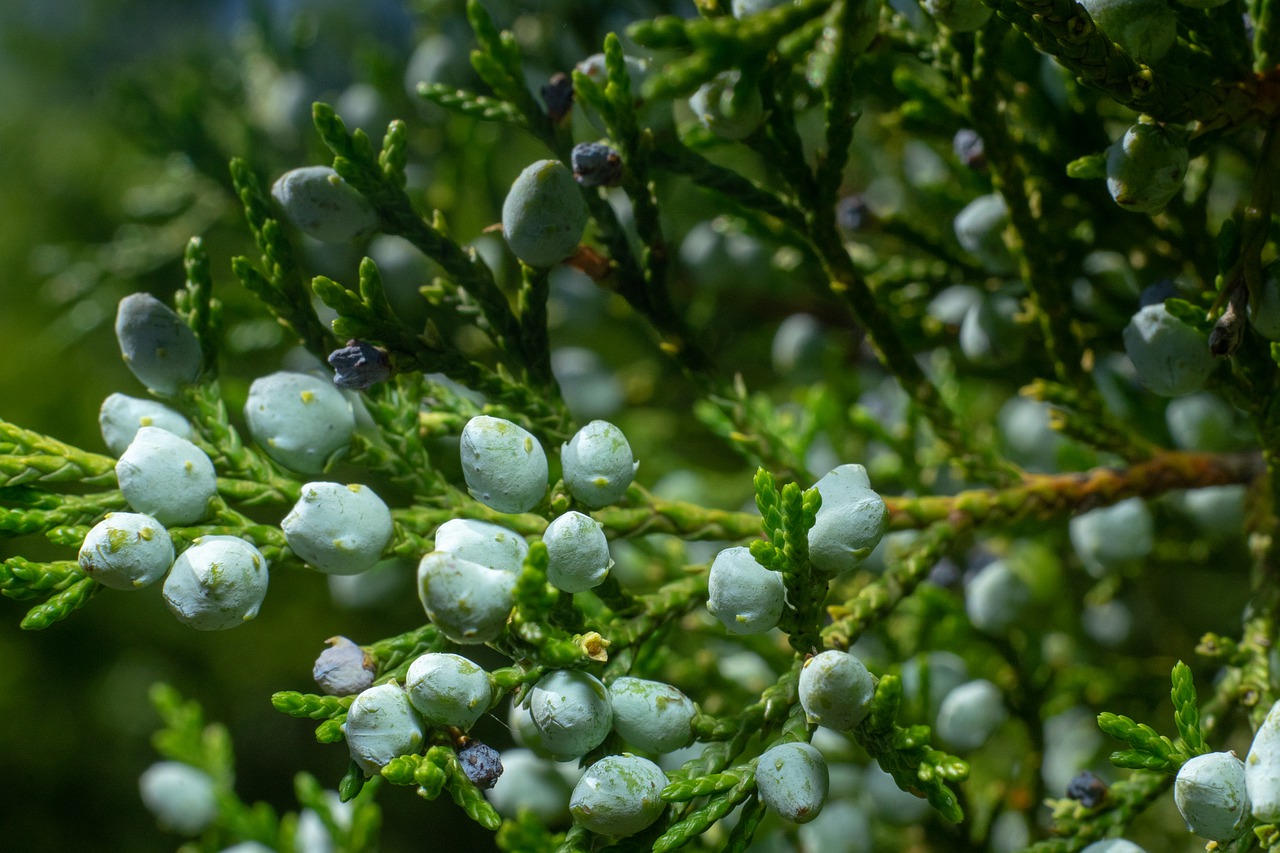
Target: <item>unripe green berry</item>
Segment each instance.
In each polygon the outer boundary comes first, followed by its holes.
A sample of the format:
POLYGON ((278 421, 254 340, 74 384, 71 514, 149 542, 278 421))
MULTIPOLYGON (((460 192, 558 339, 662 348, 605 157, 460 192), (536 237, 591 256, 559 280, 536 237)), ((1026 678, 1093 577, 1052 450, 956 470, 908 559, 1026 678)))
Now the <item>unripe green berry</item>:
POLYGON ((488 416, 476 416, 469 420, 462 432, 460 447, 462 467, 469 494, 498 512, 517 513, 530 510, 541 500, 548 487, 548 465, 542 446, 532 434, 510 421, 488 416))
POLYGON ((573 497, 590 508, 597 509, 615 503, 623 497, 638 467, 626 438, 620 429, 607 421, 595 420, 580 429, 562 449, 561 458, 564 482, 573 497))
POLYGON ((175 553, 168 530, 151 516, 135 513, 118 512, 109 514, 89 531, 79 552, 79 566, 87 575, 105 586, 116 589, 129 590, 145 587, 159 580, 168 572, 174 560, 175 553))
POLYGON ((527 809, 541 822, 550 826, 567 822, 570 816, 568 809, 572 786, 553 761, 539 757, 529 749, 510 749, 501 753, 503 773, 493 787, 485 791, 486 798, 503 817, 515 819, 521 810, 527 809))
POLYGON ((513 183, 503 203, 502 214, 503 233, 514 254, 523 262, 534 267, 547 267, 562 261, 575 251, 584 233, 588 214, 586 204, 569 168, 558 160, 540 160, 525 168, 513 183))
POLYGON ((818 481, 814 486, 822 497, 822 503, 808 535, 811 563, 821 571, 832 574, 851 571, 863 562, 881 540, 887 528, 888 511, 883 499, 862 483, 867 482, 865 468, 859 465, 843 465, 834 469, 818 481))
POLYGON ((154 517, 163 525, 170 526, 192 524, 206 518, 210 500, 217 495, 217 479, 213 464, 203 451, 190 442, 156 427, 142 427, 115 466, 121 492, 134 510, 154 517))
POLYGON ((756 765, 757 788, 760 799, 787 820, 796 823, 805 823, 817 817, 825 804, 829 789, 829 774, 826 763, 819 751, 809 743, 789 742, 773 747, 760 756, 756 765))
POLYGON ((1098 27, 1136 61, 1148 64, 1158 61, 1166 55, 1176 40, 1177 19, 1173 11, 1165 0, 1083 0, 1082 4, 1098 27))
POLYGON ((348 575, 361 573, 376 564, 394 532, 391 514, 385 503, 368 487, 357 484, 346 485, 326 482, 316 482, 303 485, 299 500, 280 524, 291 550, 308 564, 326 574, 348 575))
POLYGON ((710 569, 707 608, 733 634, 752 634, 761 633, 775 627, 781 615, 785 601, 785 588, 781 575, 762 566, 753 558, 747 547, 733 547, 721 551, 715 558, 710 569))
POLYGON ((113 393, 104 400, 99 412, 99 424, 104 441, 111 452, 118 457, 124 452, 142 427, 156 427, 188 440, 192 432, 190 423, 179 413, 155 401, 130 397, 119 393, 113 393))
POLYGON ((607 540, 601 524, 588 516, 573 510, 554 519, 544 531, 543 541, 547 548, 547 579, 555 587, 569 593, 578 593, 594 588, 604 581, 612 564, 607 540))
POLYGON ((669 780, 660 768, 650 760, 629 754, 607 756, 589 767, 573 790, 570 802, 570 810, 576 823, 598 834, 616 837, 632 835, 653 824, 662 813, 666 805, 659 795, 669 780))
POLYGON ((531 716, 542 737, 542 745, 557 761, 581 757, 604 741, 612 725, 612 713, 608 690, 597 678, 579 670, 555 670, 542 677, 531 689, 528 702, 531 716))
POLYGON ((857 657, 844 651, 827 650, 805 661, 800 675, 798 687, 799 698, 809 724, 821 725, 839 731, 851 729, 860 724, 870 711, 870 705, 874 694, 876 681, 857 657))
POLYGON ((214 780, 205 772, 188 764, 176 761, 162 761, 151 765, 139 778, 139 787, 142 800, 163 828, 191 837, 197 835, 216 819, 218 809, 214 780))
POLYGON ((490 568, 518 574, 528 553, 528 545, 523 537, 511 530, 496 524, 470 519, 452 519, 443 523, 436 531, 434 540, 435 550, 451 553, 461 559, 490 568))
POLYGON ((327 243, 345 243, 360 240, 374 232, 379 226, 378 215, 369 201, 328 166, 310 166, 289 170, 272 185, 271 193, 289 221, 297 228, 310 236, 327 243))
POLYGON ((269 578, 267 561, 253 544, 233 536, 214 535, 200 537, 176 559, 163 587, 165 601, 172 613, 182 622, 198 630, 222 630, 235 627, 256 617, 266 593, 269 578))
POLYGON ((740 90, 741 73, 735 70, 720 73, 699 88, 689 99, 690 108, 704 126, 717 136, 730 141, 738 141, 746 138, 758 129, 764 118, 764 109, 759 90, 753 86, 744 92, 740 90))
POLYGON ((495 639, 502 632, 514 602, 515 575, 511 572, 489 568, 467 561, 446 552, 436 551, 423 556, 418 569, 419 597, 430 620, 448 639, 461 644, 479 644, 495 639))
POLYGON ((250 434, 271 458, 283 466, 302 473, 313 474, 321 472, 329 461, 347 450, 355 429, 355 418, 350 402, 330 381, 306 374, 282 371, 258 378, 251 385, 244 412, 250 434))
POLYGON ((1146 557, 1154 548, 1154 522, 1150 511, 1142 499, 1135 496, 1110 506, 1097 508, 1070 519, 1069 536, 1073 547, 1091 575, 1099 579, 1146 557))
POLYGON ((405 690, 411 702, 428 725, 453 726, 468 730, 488 709, 492 699, 492 685, 489 675, 485 670, 468 659, 459 655, 446 653, 427 653, 416 658, 410 665, 406 677, 405 690))
POLYGON ((1155 394, 1168 397, 1185 395, 1200 389, 1213 371, 1215 363, 1203 334, 1170 314, 1162 303, 1141 308, 1133 317, 1123 332, 1125 350, 1143 382, 1155 394))
POLYGON ((631 746, 648 753, 667 753, 685 746, 692 740, 691 724, 696 712, 694 704, 683 692, 666 683, 630 677, 621 677, 614 680, 609 689, 614 729, 631 746))
POLYGON ((366 689, 356 697, 350 707, 342 729, 352 758, 368 777, 375 775, 394 758, 417 752, 422 745, 424 734, 422 722, 406 694, 396 682, 392 681, 366 689))
POLYGON ((1174 798, 1179 811, 1186 822, 1188 830, 1208 840, 1226 844, 1240 835, 1249 814, 1249 803, 1246 791, 1244 764, 1231 752, 1215 752, 1192 757, 1179 769, 1175 783, 1174 798))
POLYGON ((1018 620, 1030 599, 1030 590, 1025 581, 1002 560, 995 560, 982 568, 968 582, 965 589, 965 609, 974 627, 987 634, 996 635, 1004 634, 1018 620))
POLYGON ((200 373, 202 354, 200 344, 192 331, 173 310, 150 294, 136 293, 125 297, 119 302, 115 329, 125 363, 137 378, 155 393, 172 397, 181 387, 193 383, 200 373))
POLYGON ((999 688, 991 682, 984 679, 978 679, 961 685, 950 692, 943 701, 939 710, 935 729, 939 739, 953 749, 967 751, 980 747, 1005 720, 1008 714, 999 688))
MULTIPOLYGON (((1111 144, 1106 151, 1107 186, 1114 200, 1124 209, 1141 213, 1155 213, 1164 208, 1180 190, 1187 171, 1189 155, 1182 135, 1161 125, 1140 123, 1130 127, 1122 137, 1111 144)), ((1162 0, 1151 0, 1162 7, 1167 8, 1162 0)))

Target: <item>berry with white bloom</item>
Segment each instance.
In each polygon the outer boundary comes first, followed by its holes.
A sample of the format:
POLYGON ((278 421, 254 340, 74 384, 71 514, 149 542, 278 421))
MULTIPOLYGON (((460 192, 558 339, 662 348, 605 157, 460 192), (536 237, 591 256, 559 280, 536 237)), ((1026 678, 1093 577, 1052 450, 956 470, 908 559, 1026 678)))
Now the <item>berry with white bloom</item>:
POLYGON ((530 691, 528 703, 533 722, 542 736, 542 747, 558 760, 568 760, 582 756, 603 742, 612 725, 612 712, 608 689, 596 678, 579 670, 556 670, 542 677, 530 691))
POLYGON ((1174 796, 1177 807, 1187 824, 1188 830, 1206 839, 1226 844, 1240 835, 1250 812, 1245 780, 1245 765, 1231 752, 1216 752, 1191 757, 1180 769, 1176 777, 1174 796))
POLYGON ((1273 823, 1280 820, 1280 701, 1272 706, 1262 724, 1257 731, 1245 760, 1245 783, 1253 817, 1264 823, 1273 823))
POLYGON ((659 794, 669 781, 659 766, 644 758, 625 753, 605 757, 588 768, 573 790, 570 802, 570 810, 576 823, 598 834, 615 837, 633 835, 656 822, 666 805, 659 794))
POLYGON ((437 528, 434 539, 435 550, 453 554, 459 558, 490 568, 518 574, 528 553, 528 545, 522 536, 507 528, 493 523, 469 519, 450 519, 437 528))
POLYGON ((707 608, 731 633, 740 634, 762 633, 776 626, 785 604, 785 588, 781 575, 761 565, 752 557, 747 547, 733 547, 721 551, 714 559, 710 569, 707 608))
POLYGON ((488 416, 475 416, 463 428, 460 445, 461 463, 468 490, 473 497, 499 512, 518 513, 530 510, 541 500, 548 487, 548 464, 543 448, 535 436, 511 421, 488 416))
POLYGON ((1216 365, 1205 335, 1175 317, 1160 303, 1141 308, 1133 317, 1123 333, 1125 351, 1144 384, 1155 394, 1167 397, 1181 396, 1199 390, 1205 383, 1216 365))
POLYGON ((619 677, 608 687, 613 717, 613 727, 626 742, 640 750, 652 753, 667 753, 687 745, 693 737, 691 727, 696 711, 695 705, 683 692, 666 683, 630 677, 619 677))
POLYGON ((436 551, 423 556, 418 569, 419 597, 429 618, 444 635, 456 643, 467 644, 485 643, 496 638, 504 628, 514 601, 515 574, 479 565, 445 552, 436 551))
POLYGON ((697 89, 689 99, 689 107, 705 127, 717 136, 730 141, 738 141, 747 138, 758 129, 764 118, 764 108, 759 90, 754 85, 745 91, 738 90, 742 74, 735 70, 720 73, 697 89))
POLYGON ((586 204, 570 169, 558 160, 539 160, 525 168, 513 183, 503 203, 502 214, 503 233, 514 254, 523 262, 534 267, 547 267, 562 261, 575 251, 584 233, 588 215, 586 204))
POLYGON ((142 801, 164 828, 184 835, 195 836, 205 829, 215 818, 218 811, 214 780, 205 772, 185 763, 174 761, 162 761, 152 765, 139 777, 139 787, 142 801))
POLYGON ((268 583, 268 563, 255 546, 234 536, 202 536, 177 558, 162 588, 167 606, 180 621, 198 630, 222 630, 232 628, 252 619, 256 616, 265 597, 268 583))
POLYGON ((492 699, 492 686, 489 675, 484 669, 463 656, 447 653, 428 653, 418 657, 411 663, 406 676, 405 690, 411 702, 429 725, 454 726, 464 729, 470 728, 488 709, 492 699))
POLYGON ((984 743, 1005 720, 1008 714, 999 688, 991 682, 984 679, 978 679, 961 685, 950 692, 943 701, 938 714, 936 731, 939 738, 954 749, 965 751, 976 749, 984 743))
POLYGON ((346 243, 362 239, 377 230, 379 222, 378 216, 371 203, 353 187, 341 178, 333 168, 326 166, 310 166, 289 170, 272 185, 271 195, 280 206, 289 222, 309 236, 326 243, 346 243))
POLYGON ((404 691, 393 681, 369 688, 358 695, 351 705, 342 729, 352 758, 367 776, 373 776, 394 758, 417 752, 421 746, 424 738, 423 724, 404 691))
POLYGON ((887 508, 882 498, 870 488, 865 468, 856 464, 846 464, 835 468, 819 480, 814 486, 822 497, 822 502, 808 536, 811 563, 821 571, 832 574, 851 571, 862 563, 880 541, 887 529, 887 508))
POLYGON ((181 414, 155 401, 136 398, 119 393, 113 393, 104 400, 99 412, 99 424, 104 441, 111 452, 117 456, 121 455, 134 439, 139 429, 150 426, 162 429, 182 438, 189 438, 192 432, 190 423, 181 414))
POLYGON ((574 498, 592 509, 597 509, 615 503, 623 497, 638 467, 626 437, 618 427, 606 421, 596 419, 580 429, 562 449, 561 459, 565 484, 574 498))
POLYGON ((119 302, 115 328, 123 359, 130 370, 143 384, 156 393, 168 396, 176 394, 181 387, 193 383, 199 375, 202 357, 200 344, 192 331, 173 310, 150 294, 136 293, 125 297, 119 302))
POLYGON ((1071 519, 1068 527, 1072 546, 1092 576, 1101 578, 1147 556, 1154 548, 1154 523, 1151 513, 1142 498, 1134 497, 1119 502, 1111 506, 1093 509, 1071 519))
POLYGON ((281 371, 256 379, 251 385, 244 412, 250 434, 273 460, 290 469, 309 474, 319 473, 332 458, 345 451, 355 430, 355 418, 350 401, 330 381, 306 374, 281 371))
POLYGON ((538 757, 532 750, 516 748, 504 751, 500 755, 503 772, 492 788, 485 791, 486 798, 503 817, 515 818, 521 810, 528 809, 541 822, 548 825, 564 823, 569 819, 568 805, 572 790, 571 784, 552 761, 538 757))
POLYGON ((841 731, 854 728, 868 715, 875 688, 876 680, 856 656, 840 650, 827 650, 805 661, 800 675, 798 687, 799 697, 809 723, 841 731))
POLYGON ((1026 582, 1003 560, 995 560, 985 566, 967 582, 965 589, 965 609, 974 627, 987 634, 998 635, 1006 633, 1020 617, 1031 598, 1031 591, 1026 582))
POLYGON ((303 486, 299 500, 280 524, 291 550, 308 564, 325 574, 348 575, 363 572, 375 565, 394 534, 390 509, 368 486, 356 484, 346 485, 328 482, 313 482, 303 486))
POLYGON ((805 823, 817 817, 825 804, 829 789, 829 771, 821 753, 809 743, 787 742, 773 747, 760 756, 756 764, 757 789, 761 800, 780 814, 784 819, 796 823, 805 823))
POLYGON ((169 526, 193 524, 205 518, 208 513, 209 502, 217 493, 216 471, 208 456, 193 443, 157 427, 142 427, 115 466, 118 481, 123 495, 133 509, 154 517, 162 524, 169 526))
POLYGON ((156 582, 166 574, 173 562, 175 553, 169 533, 155 518, 144 514, 121 512, 110 513, 88 532, 78 554, 79 567, 90 577, 107 587, 125 590, 138 589, 156 582))
POLYGON ((582 513, 571 511, 552 520, 543 534, 543 541, 548 550, 547 579, 555 587, 569 593, 578 593, 594 588, 604 581, 612 564, 607 540, 601 523, 582 513))

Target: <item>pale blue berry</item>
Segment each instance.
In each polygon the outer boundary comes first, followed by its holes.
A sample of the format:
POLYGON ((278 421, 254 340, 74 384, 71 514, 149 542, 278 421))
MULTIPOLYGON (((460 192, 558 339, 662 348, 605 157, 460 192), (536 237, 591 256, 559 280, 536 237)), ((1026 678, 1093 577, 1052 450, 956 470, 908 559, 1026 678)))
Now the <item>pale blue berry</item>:
POLYGON ((704 126, 717 136, 730 141, 743 140, 756 131, 764 120, 764 109, 759 90, 753 86, 744 90, 740 87, 741 73, 735 70, 723 72, 701 86, 689 99, 690 108, 704 126))
POLYGON ((374 661, 362 648, 346 637, 336 636, 326 641, 329 646, 318 656, 313 668, 313 678, 325 694, 341 696, 358 694, 372 686, 375 675, 374 661))
POLYGON ((423 556, 418 569, 419 597, 430 620, 448 639, 461 644, 479 644, 495 639, 503 630, 514 601, 515 575, 510 572, 478 565, 446 552, 436 551, 423 556))
POLYGON ((153 517, 140 513, 117 512, 109 514, 89 531, 84 540, 78 555, 79 566, 85 574, 107 587, 125 590, 138 589, 156 582, 168 572, 174 560, 175 554, 171 538, 166 528, 153 517))
POLYGON ((961 751, 969 751, 980 747, 1006 719, 1008 714, 999 688, 991 682, 984 679, 978 679, 961 685, 950 692, 941 704, 935 730, 940 740, 952 748, 961 751))
POLYGON ((1138 845, 1125 839, 1105 839, 1090 844, 1081 850, 1080 853, 1146 853, 1146 851, 1138 845))
POLYGON ((561 458, 564 481, 572 496, 589 508, 596 509, 615 503, 624 496, 638 467, 626 437, 618 427, 606 421, 595 419, 582 428, 562 447, 561 458))
POLYGON ((544 531, 543 541, 547 549, 547 579, 552 585, 565 592, 576 593, 592 589, 604 581, 612 564, 607 540, 601 524, 590 517, 574 510, 555 518, 544 531))
MULTIPOLYGON (((1122 137, 1111 144, 1106 151, 1107 188, 1114 200, 1122 209, 1142 213, 1155 213, 1164 208, 1181 189, 1187 170, 1189 157, 1184 138, 1180 132, 1156 124, 1140 123, 1130 127, 1122 137)), ((1145 2, 1157 5, 1172 17, 1172 12, 1163 0, 1130 0, 1130 2, 1145 2)))
POLYGON ((1150 554, 1154 546, 1154 522, 1150 511, 1142 499, 1135 496, 1110 506, 1094 509, 1072 518, 1069 524, 1069 536, 1074 549, 1091 575, 1100 579, 1140 560, 1150 554))
POLYGON ((785 588, 781 575, 760 565, 752 556, 747 547, 733 547, 721 551, 715 558, 710 569, 707 608, 733 634, 760 634, 776 626, 785 604, 785 588))
POLYGON ((360 240, 377 230, 379 223, 378 215, 369 201, 328 166, 309 166, 291 170, 280 177, 272 186, 271 193, 289 221, 305 234, 327 243, 345 243, 360 240))
POLYGON ((865 767, 863 774, 863 789, 876 817, 894 826, 909 826, 919 824, 931 810, 928 801, 922 796, 917 796, 900 788, 892 775, 881 768, 874 760, 865 767))
POLYGON ((421 747, 424 737, 423 723, 405 693, 395 681, 368 688, 358 695, 350 706, 342 729, 352 758, 368 777, 375 775, 394 758, 417 752, 421 747))
POLYGON ((998 635, 1006 633, 1019 619, 1031 598, 1030 589, 1026 582, 1002 560, 995 560, 982 568, 967 582, 965 590, 965 609, 973 626, 984 633, 998 635))
POLYGON ((809 724, 841 731, 851 729, 860 724, 870 711, 870 706, 875 690, 876 680, 856 656, 840 650, 827 650, 805 661, 800 675, 798 689, 799 698, 809 724))
POLYGON ((1015 320, 1019 308, 1017 300, 1008 294, 995 293, 983 295, 965 314, 960 327, 958 341, 962 354, 975 365, 990 367, 1006 364, 1018 358, 1022 353, 1026 340, 1023 330, 1015 320))
POLYGON ((579 670, 555 670, 542 677, 531 689, 528 702, 531 716, 542 737, 542 745, 556 760, 568 760, 582 756, 603 742, 612 725, 612 713, 608 690, 597 678, 579 670))
POLYGON ((348 575, 362 573, 377 563, 393 534, 392 514, 385 504, 367 485, 314 482, 303 486, 299 500, 280 524, 291 550, 309 565, 326 574, 348 575))
POLYGON ((761 800, 785 819, 794 823, 806 823, 817 817, 825 805, 829 789, 829 774, 826 763, 819 751, 809 743, 789 742, 772 747, 760 756, 756 764, 757 789, 761 800))
POLYGON ((191 425, 181 414, 155 401, 130 397, 119 393, 113 393, 104 400, 99 412, 99 424, 104 441, 111 452, 118 457, 124 452, 142 427, 154 427, 162 429, 182 438, 189 439, 192 433, 191 425))
POLYGON ((1262 823, 1274 823, 1280 820, 1280 702, 1273 704, 1255 735, 1245 761, 1245 782, 1252 816, 1262 823))
POLYGON ((696 711, 694 703, 682 692, 673 686, 662 682, 630 677, 619 677, 609 687, 614 729, 631 746, 648 753, 665 753, 684 747, 693 737, 691 727, 696 711))
POLYGON ((584 233, 588 214, 586 204, 569 168, 557 160, 540 160, 525 168, 513 183, 503 203, 502 214, 503 233, 513 253, 523 262, 534 267, 547 267, 562 261, 575 251, 584 233))
POLYGON ((996 193, 976 197, 958 213, 953 222, 953 229, 960 245, 980 260, 993 272, 1002 274, 1012 272, 1016 266, 1002 236, 1004 230, 1008 223, 1008 207, 1002 196, 996 193))
POLYGON ((452 519, 443 523, 436 531, 434 542, 436 550, 451 553, 461 559, 490 568, 517 574, 521 571, 529 547, 523 537, 511 530, 497 524, 470 519, 452 519))
POLYGON ((828 804, 819 816, 799 828, 800 853, 874 853, 870 819, 866 810, 854 801, 838 800, 828 804))
POLYGON ((521 427, 507 420, 488 416, 476 416, 469 420, 462 432, 460 447, 462 468, 469 493, 484 504, 500 512, 517 513, 530 510, 541 500, 548 487, 548 467, 545 453, 537 438, 521 427))
POLYGON ((1123 333, 1125 350, 1143 382, 1152 391, 1161 396, 1171 397, 1183 395, 1201 389, 1216 366, 1205 335, 1170 314, 1162 303, 1142 308, 1130 321, 1123 333))
POLYGON ((1245 768, 1243 763, 1231 752, 1215 752, 1192 757, 1179 769, 1174 786, 1175 804, 1187 824, 1188 830, 1206 839, 1225 845, 1240 835, 1250 812, 1245 782, 1245 768))
POLYGON ((176 559, 163 587, 164 599, 171 612, 183 623, 198 630, 224 630, 240 625, 256 616, 267 591, 268 581, 268 563, 255 546, 234 536, 213 535, 200 537, 176 559))
POLYGON ((183 835, 196 836, 214 821, 218 810, 214 780, 207 773, 193 766, 177 761, 162 761, 152 765, 139 777, 139 788, 143 803, 152 813, 162 827, 183 835))
POLYGON ((174 311, 150 294, 136 293, 125 297, 119 302, 115 328, 124 361, 134 375, 153 392, 168 396, 176 394, 181 387, 193 383, 200 373, 202 354, 200 345, 193 332, 174 311))
POLYGON ((925 654, 913 657, 902 664, 900 675, 904 698, 909 702, 921 703, 928 720, 934 719, 942 701, 949 692, 969 679, 967 666, 962 658, 950 651, 932 651, 925 654))
POLYGON ((191 442, 156 427, 142 427, 115 466, 119 486, 125 498, 134 510, 152 516, 165 526, 188 525, 204 519, 208 513, 210 500, 217 495, 216 471, 208 456, 191 442))
POLYGON ((411 702, 428 725, 453 726, 468 730, 488 709, 492 699, 492 684, 488 673, 482 668, 466 658, 456 654, 432 652, 419 656, 410 665, 406 677, 405 690, 411 702))
POLYGON ((588 767, 573 791, 570 802, 570 810, 576 823, 598 834, 616 837, 633 835, 653 824, 667 806, 660 795, 668 780, 661 768, 647 759, 625 753, 608 756, 588 767))
POLYGON ((350 400, 329 381, 307 374, 282 371, 258 378, 251 385, 244 412, 250 434, 272 459, 284 466, 298 472, 312 474, 321 472, 329 461, 347 450, 355 429, 355 419, 350 400))
POLYGON ((865 468, 860 465, 849 464, 837 467, 814 484, 823 500, 808 536, 811 563, 819 570, 831 574, 848 572, 860 565, 879 543, 887 528, 888 512, 883 499, 869 488, 865 468))

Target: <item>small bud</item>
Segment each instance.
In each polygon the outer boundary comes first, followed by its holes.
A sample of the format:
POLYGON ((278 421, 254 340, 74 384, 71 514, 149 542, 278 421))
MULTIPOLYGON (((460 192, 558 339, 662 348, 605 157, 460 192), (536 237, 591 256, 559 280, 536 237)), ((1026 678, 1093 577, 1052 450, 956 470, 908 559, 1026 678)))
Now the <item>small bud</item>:
POLYGON ((554 123, 558 123, 568 116, 573 106, 574 94, 572 78, 563 72, 558 72, 550 78, 549 82, 541 87, 541 93, 547 108, 547 114, 554 123))
POLYGON ((471 740, 457 752, 457 757, 467 778, 481 790, 491 789, 496 783, 504 771, 499 752, 479 741, 471 740))
POLYGON ((572 148, 571 157, 574 178, 582 187, 616 186, 621 179, 623 167, 621 158, 617 151, 608 146, 597 143, 581 143, 572 148))
POLYGON ((336 635, 327 641, 329 646, 318 657, 313 668, 313 677, 323 692, 329 695, 342 696, 360 693, 372 686, 375 674, 373 661, 362 648, 346 637, 336 635))
POLYGON ((344 347, 334 351, 328 357, 327 362, 335 369, 334 383, 337 387, 349 390, 363 390, 374 384, 385 381, 393 374, 389 358, 385 350, 363 341, 352 339, 344 347))

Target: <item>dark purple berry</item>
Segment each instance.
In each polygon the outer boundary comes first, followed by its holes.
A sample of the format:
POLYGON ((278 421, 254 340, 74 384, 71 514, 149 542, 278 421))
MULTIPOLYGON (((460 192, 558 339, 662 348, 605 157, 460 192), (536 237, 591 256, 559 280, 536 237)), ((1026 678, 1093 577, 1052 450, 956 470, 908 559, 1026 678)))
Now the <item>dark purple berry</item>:
POLYGON ((1069 782, 1066 792, 1067 797, 1079 801, 1087 808, 1094 808, 1100 805, 1107 799, 1108 787, 1106 783, 1088 770, 1084 770, 1069 782))
POLYGON ((328 358, 328 363, 335 369, 334 384, 340 388, 351 390, 363 390, 374 384, 384 381, 390 377, 392 371, 389 358, 386 352, 366 342, 353 339, 348 341, 346 346, 331 353, 328 358))
POLYGON ((465 774, 470 781, 482 790, 492 788, 503 773, 499 752, 479 741, 471 740, 457 752, 457 756, 465 774))
POLYGON ((1157 304, 1163 304, 1166 299, 1179 295, 1177 286, 1172 279, 1164 278, 1149 285, 1140 293, 1139 308, 1143 308, 1157 304))
POLYGON ((979 170, 985 168, 986 164, 984 145, 983 140, 975 130, 968 128, 961 128, 953 138, 953 150, 960 162, 969 169, 979 170))
POLYGON ((571 160, 574 177, 578 184, 584 187, 615 186, 622 177, 622 161, 618 152, 608 146, 597 143, 581 143, 574 147, 571 154, 571 160))
POLYGON ((572 108, 574 96, 572 80, 566 73, 558 72, 551 77, 549 82, 541 87, 541 93, 547 108, 548 115, 552 121, 558 123, 566 117, 572 108))
POLYGON ((871 224, 874 216, 861 193, 844 196, 838 203, 836 209, 836 220, 839 227, 848 231, 859 231, 871 224))

